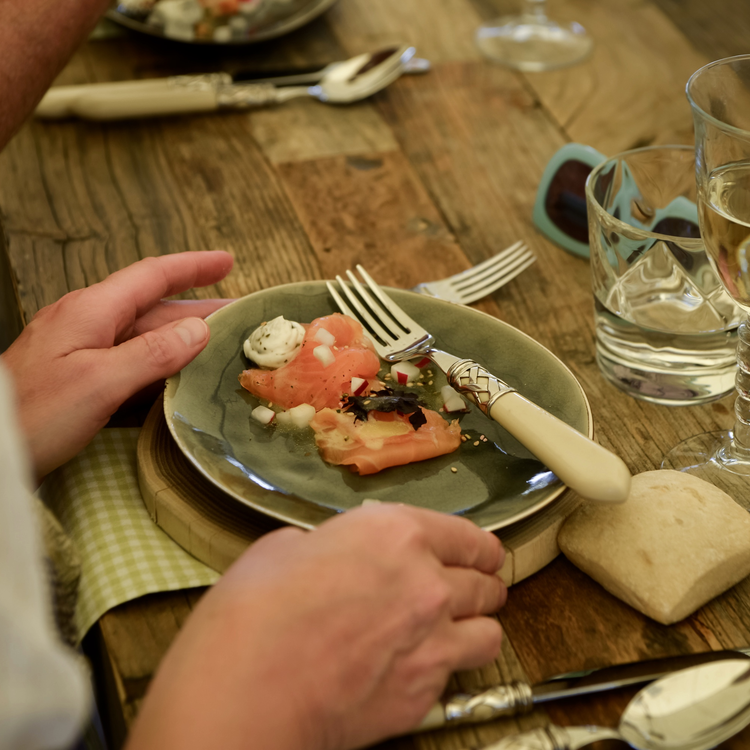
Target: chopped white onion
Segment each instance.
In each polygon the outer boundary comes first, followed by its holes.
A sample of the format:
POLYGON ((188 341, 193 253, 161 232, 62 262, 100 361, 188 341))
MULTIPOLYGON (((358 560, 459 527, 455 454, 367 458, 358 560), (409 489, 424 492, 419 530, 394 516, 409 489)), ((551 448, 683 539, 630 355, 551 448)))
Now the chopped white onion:
POLYGON ((316 332, 314 336, 314 340, 329 347, 334 345, 336 340, 334 335, 326 329, 321 327, 316 332))
POLYGON ((310 422, 315 415, 315 409, 312 405, 304 403, 294 407, 277 415, 277 420, 279 424, 286 427, 301 428, 308 426, 310 422))
POLYGON ((335 356, 329 346, 325 345, 321 345, 313 348, 313 355, 326 367, 335 361, 335 356))

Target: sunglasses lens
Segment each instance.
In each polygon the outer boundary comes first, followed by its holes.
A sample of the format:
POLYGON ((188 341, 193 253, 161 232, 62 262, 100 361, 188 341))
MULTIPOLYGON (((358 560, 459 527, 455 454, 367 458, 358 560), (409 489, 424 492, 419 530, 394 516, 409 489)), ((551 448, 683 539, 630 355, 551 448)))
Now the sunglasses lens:
POLYGON ((551 181, 547 193, 545 201, 545 208, 548 216, 558 229, 579 242, 588 243, 588 230, 585 194, 585 186, 586 180, 592 169, 589 165, 577 160, 569 160, 562 164, 551 181))
POLYGON ((654 233, 678 237, 700 239, 700 230, 698 225, 690 220, 673 217, 665 217, 655 224, 651 229, 654 233))

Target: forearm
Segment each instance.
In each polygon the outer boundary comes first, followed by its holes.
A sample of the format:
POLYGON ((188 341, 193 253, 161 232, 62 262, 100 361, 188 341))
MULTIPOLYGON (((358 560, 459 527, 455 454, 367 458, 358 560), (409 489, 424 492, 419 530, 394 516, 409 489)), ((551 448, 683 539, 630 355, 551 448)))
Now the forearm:
POLYGON ((0 0, 0 51, 0 102, 0 149, 2 149, 34 108, 54 79, 62 69, 75 49, 86 37, 108 5, 108 0, 0 0))

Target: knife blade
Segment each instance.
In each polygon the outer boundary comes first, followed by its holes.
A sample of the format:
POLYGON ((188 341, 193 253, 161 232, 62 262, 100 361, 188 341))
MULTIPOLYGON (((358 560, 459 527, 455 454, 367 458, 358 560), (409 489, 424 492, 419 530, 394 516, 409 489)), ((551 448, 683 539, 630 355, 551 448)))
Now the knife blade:
POLYGON ((425 731, 449 725, 482 722, 529 712, 535 705, 555 700, 592 694, 629 686, 645 684, 668 674, 697 665, 720 660, 744 658, 750 660, 750 647, 659 658, 558 675, 532 686, 522 682, 516 682, 473 693, 457 693, 448 696, 433 707, 416 731, 425 731))
MULTIPOLYGON (((298 85, 318 83, 325 75, 346 61, 338 61, 322 66, 290 67, 286 68, 259 70, 241 70, 230 74, 233 83, 246 82, 271 83, 276 86, 298 85)), ((421 74, 429 71, 431 67, 429 60, 423 58, 413 57, 403 65, 403 74, 421 74)), ((389 48, 373 54, 372 59, 356 73, 360 75, 370 69, 393 53, 398 48, 389 48)))

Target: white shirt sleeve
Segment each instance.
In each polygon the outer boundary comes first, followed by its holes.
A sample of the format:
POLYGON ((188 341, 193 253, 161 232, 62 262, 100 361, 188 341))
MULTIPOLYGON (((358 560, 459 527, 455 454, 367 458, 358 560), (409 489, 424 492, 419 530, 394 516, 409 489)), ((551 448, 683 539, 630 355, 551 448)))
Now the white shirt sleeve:
POLYGON ((9 377, 0 364, 0 750, 46 750, 68 747, 80 732, 88 714, 90 689, 80 661, 74 652, 62 644, 54 629, 48 588, 43 565, 43 554, 32 503, 30 473, 22 437, 16 423, 9 377))

